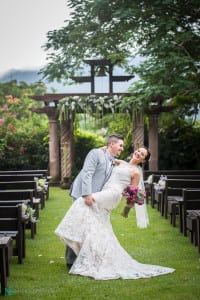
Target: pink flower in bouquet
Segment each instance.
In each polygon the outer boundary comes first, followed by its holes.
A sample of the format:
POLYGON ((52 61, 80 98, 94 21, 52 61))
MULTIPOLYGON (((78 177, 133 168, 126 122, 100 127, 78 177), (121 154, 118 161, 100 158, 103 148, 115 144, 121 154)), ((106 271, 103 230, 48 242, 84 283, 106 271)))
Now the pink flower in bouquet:
POLYGON ((137 188, 137 187, 132 186, 128 186, 122 193, 122 194, 126 199, 128 203, 134 203, 132 204, 136 203, 140 205, 144 204, 144 200, 146 197, 146 192, 137 188))
POLYGON ((136 187, 132 186, 128 186, 122 193, 122 194, 126 199, 126 205, 124 208, 123 212, 121 213, 123 217, 126 217, 127 219, 130 210, 135 204, 135 203, 139 205, 143 205, 146 197, 146 192, 143 190, 141 190, 136 187))

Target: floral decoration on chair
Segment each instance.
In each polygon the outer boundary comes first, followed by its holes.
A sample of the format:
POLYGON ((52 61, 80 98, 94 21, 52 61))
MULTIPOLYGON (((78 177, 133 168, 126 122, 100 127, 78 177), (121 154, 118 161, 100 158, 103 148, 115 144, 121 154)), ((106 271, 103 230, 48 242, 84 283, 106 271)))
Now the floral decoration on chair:
POLYGON ((158 183, 154 183, 154 190, 161 191, 165 189, 167 177, 162 175, 161 175, 159 180, 158 183))

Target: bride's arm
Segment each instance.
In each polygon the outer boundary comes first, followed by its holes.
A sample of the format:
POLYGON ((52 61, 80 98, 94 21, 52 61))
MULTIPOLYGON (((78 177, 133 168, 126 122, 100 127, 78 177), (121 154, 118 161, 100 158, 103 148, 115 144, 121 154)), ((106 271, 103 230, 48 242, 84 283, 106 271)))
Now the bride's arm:
POLYGON ((131 185, 135 187, 138 187, 140 179, 140 173, 135 171, 133 172, 131 172, 131 185))
MULTIPOLYGON (((135 188, 137 188, 139 184, 140 178, 140 173, 135 171, 133 172, 131 172, 131 181, 130 185, 135 188)), ((131 208, 134 207, 134 203, 129 203, 127 206, 131 208)))

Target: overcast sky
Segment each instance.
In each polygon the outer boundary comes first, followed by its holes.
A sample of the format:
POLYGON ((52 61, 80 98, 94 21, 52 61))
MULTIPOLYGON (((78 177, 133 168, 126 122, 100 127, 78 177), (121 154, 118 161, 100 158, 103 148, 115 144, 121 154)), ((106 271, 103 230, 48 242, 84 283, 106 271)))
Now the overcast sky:
POLYGON ((47 40, 46 37, 47 32, 51 30, 58 29, 65 25, 64 20, 69 19, 69 10, 67 7, 67 0, 0 0, 0 74, 1 74, 11 69, 37 69, 41 67, 45 64, 46 52, 41 48, 47 40))
MULTIPOLYGON (((66 26, 65 20, 69 20, 70 16, 69 17, 70 12, 67 6, 67 0, 0 0, 0 75, 8 71, 13 70, 35 69, 37 71, 47 63, 46 58, 47 54, 42 47, 47 40, 46 36, 48 31, 59 29, 64 26, 66 26)), ((98 78, 98 82, 102 81, 97 84, 96 92, 108 91, 108 80, 104 78, 98 78)), ((125 91, 130 84, 130 82, 118 82, 113 84, 115 91, 125 91)), ((88 84, 80 85, 83 90, 79 92, 87 92, 83 89, 87 85, 86 89, 88 90, 88 84)), ((74 86, 69 86, 68 91, 74 90, 74 86)), ((76 84, 76 90, 78 88, 76 84)))

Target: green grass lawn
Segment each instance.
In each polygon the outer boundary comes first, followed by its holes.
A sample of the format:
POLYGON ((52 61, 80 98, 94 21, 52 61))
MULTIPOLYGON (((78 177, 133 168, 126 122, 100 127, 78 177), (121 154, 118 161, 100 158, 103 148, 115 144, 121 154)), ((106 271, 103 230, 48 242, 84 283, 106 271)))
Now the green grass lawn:
POLYGON ((173 300, 190 300, 200 299, 200 256, 195 248, 189 241, 189 237, 184 237, 178 232, 178 228, 174 228, 169 224, 169 220, 165 220, 156 210, 148 206, 148 210, 150 218, 150 226, 146 229, 137 229, 135 221, 134 210, 131 211, 128 219, 124 219, 120 215, 124 202, 116 209, 112 212, 111 219, 115 233, 123 246, 134 258, 143 263, 154 264, 176 268, 174 273, 146 279, 128 280, 120 280, 96 281, 92 279, 68 274, 64 256, 65 246, 54 233, 56 227, 71 204, 71 199, 68 195, 68 191, 54 187, 50 187, 50 197, 46 204, 46 208, 40 211, 40 217, 37 226, 37 233, 33 241, 30 237, 30 232, 27 231, 26 248, 26 257, 22 265, 17 264, 17 257, 12 257, 10 268, 10 276, 8 279, 8 291, 10 294, 5 297, 22 300, 49 300, 54 299, 63 300, 67 299, 74 300, 101 300, 105 299, 114 300, 164 300, 168 299, 173 300))

